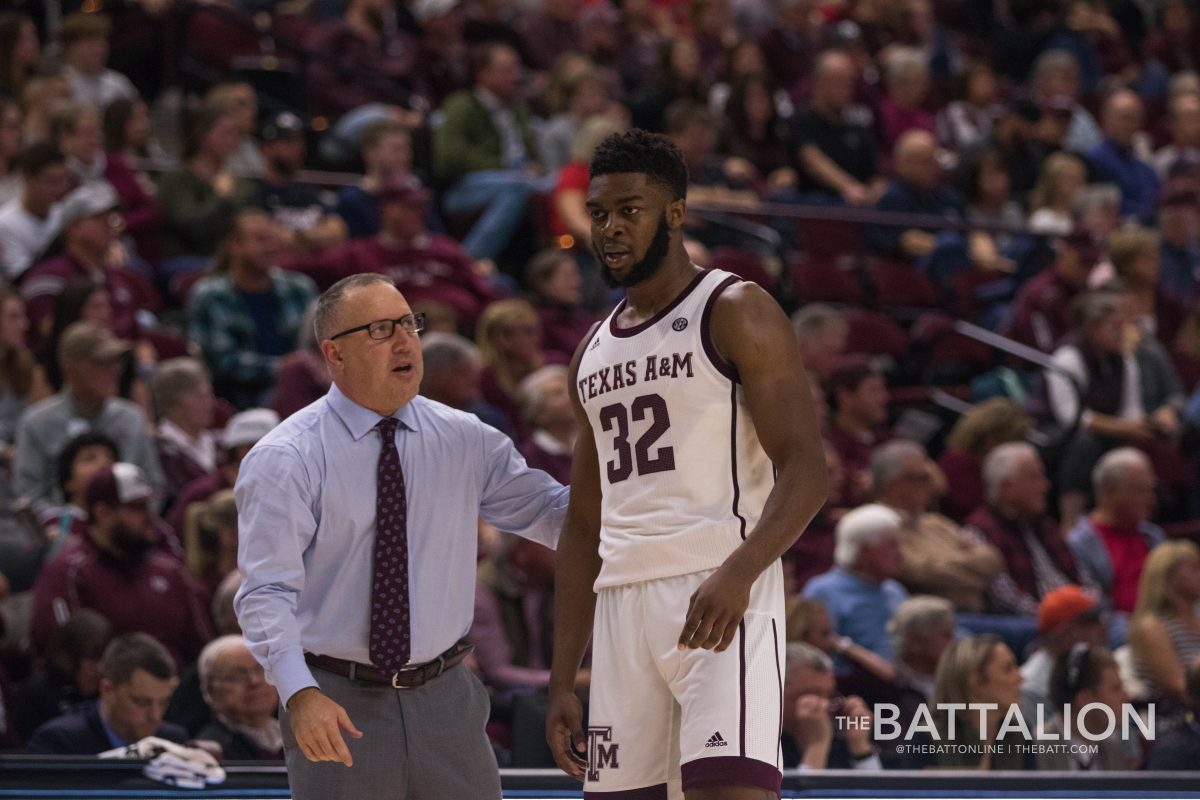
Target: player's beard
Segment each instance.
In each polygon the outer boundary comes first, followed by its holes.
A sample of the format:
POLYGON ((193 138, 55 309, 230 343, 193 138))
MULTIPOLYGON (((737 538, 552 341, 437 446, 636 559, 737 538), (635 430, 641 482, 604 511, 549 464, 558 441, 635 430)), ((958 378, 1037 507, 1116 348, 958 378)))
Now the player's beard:
POLYGON ((611 288, 630 288, 654 276, 665 262, 670 244, 670 231, 664 211, 652 240, 643 257, 633 265, 623 279, 618 280, 604 265, 603 253, 596 249, 595 253, 601 264, 600 274, 604 282, 611 288))

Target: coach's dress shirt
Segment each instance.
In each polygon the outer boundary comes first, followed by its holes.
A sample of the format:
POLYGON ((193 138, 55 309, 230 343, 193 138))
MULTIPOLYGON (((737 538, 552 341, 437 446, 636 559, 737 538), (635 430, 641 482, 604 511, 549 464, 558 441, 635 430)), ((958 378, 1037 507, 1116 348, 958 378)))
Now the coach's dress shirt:
MULTIPOLYGON (((251 450, 241 466, 235 489, 239 516, 239 566, 244 580, 234 603, 247 643, 285 702, 298 690, 318 685, 303 659, 304 651, 367 664, 376 502, 376 473, 380 450, 379 415, 351 401, 334 385, 326 396, 286 419, 251 450)), ((419 396, 397 412, 396 443, 406 483, 412 664, 432 660, 468 633, 473 614, 478 516, 500 529, 555 547, 566 512, 569 491, 543 472, 529 469, 507 437, 472 416, 419 396)))

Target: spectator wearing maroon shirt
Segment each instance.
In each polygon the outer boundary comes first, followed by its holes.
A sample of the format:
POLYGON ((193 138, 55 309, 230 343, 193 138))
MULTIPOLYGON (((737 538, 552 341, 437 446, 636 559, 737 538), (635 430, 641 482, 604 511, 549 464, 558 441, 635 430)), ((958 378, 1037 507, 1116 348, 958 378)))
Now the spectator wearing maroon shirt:
POLYGON ((160 238, 162 227, 162 215, 157 203, 155 185, 146 173, 133 167, 130 160, 148 158, 151 122, 147 105, 141 99, 119 99, 109 105, 103 116, 105 154, 104 178, 118 193, 125 232, 134 240, 139 256, 150 264, 156 264, 164 257, 160 238))
POLYGON ((578 431, 578 421, 571 406, 569 394, 569 375, 566 367, 560 364, 553 364, 541 368, 525 378, 518 387, 523 416, 532 433, 518 448, 531 467, 543 470, 565 485, 570 484, 572 452, 578 431))
POLYGON ((313 325, 316 304, 314 302, 305 313, 300 329, 300 344, 296 350, 284 357, 280 365, 271 406, 280 418, 284 419, 325 395, 331 384, 331 379, 316 340, 313 325))
POLYGON ((389 0, 351 0, 342 17, 320 24, 309 38, 308 45, 311 52, 321 54, 311 61, 308 73, 309 91, 314 113, 336 118, 358 107, 373 103, 408 106, 410 99, 410 82, 418 52, 413 36, 394 29, 395 12, 389 0))
POLYGON ((987 457, 982 468, 987 502, 968 517, 965 528, 999 550, 1005 559, 1005 572, 990 584, 986 591, 986 601, 992 613, 1032 616, 1037 614, 1039 601, 1047 592, 1070 583, 1078 583, 1075 561, 1057 525, 1046 515, 1047 497, 1050 488, 1040 456, 1030 444, 1014 442, 997 446, 987 457))
POLYGON ((872 495, 870 464, 873 449, 891 438, 893 434, 885 427, 888 417, 888 393, 884 376, 869 365, 865 359, 851 358, 834 370, 828 380, 828 393, 831 399, 833 414, 825 433, 825 439, 834 449, 843 468, 843 485, 835 494, 843 499, 845 506, 853 508, 869 502, 872 495))
POLYGON ((1147 456, 1137 449, 1127 447, 1109 451, 1097 464, 1092 475, 1096 504, 1092 512, 1082 517, 1067 535, 1067 540, 1085 580, 1099 588, 1108 606, 1116 611, 1132 614, 1145 561, 1151 549, 1167 539, 1163 530, 1150 521, 1155 501, 1155 473, 1147 456))
POLYGON ((190 357, 180 357, 159 363, 151 382, 151 390, 158 421, 155 443, 166 479, 166 491, 169 498, 175 498, 188 483, 216 469, 217 438, 209 428, 212 422, 215 400, 211 382, 202 363, 190 357))
POLYGON ((256 408, 234 414, 218 438, 219 452, 219 464, 216 469, 188 483, 180 493, 164 519, 175 532, 182 533, 188 507, 192 504, 206 500, 220 490, 233 488, 241 461, 257 441, 273 429, 280 421, 279 415, 270 409, 256 408))
POLYGON ((61 206, 65 246, 62 255, 36 265, 29 270, 22 284, 22 294, 25 299, 35 341, 40 342, 50 333, 55 299, 72 279, 89 279, 107 289, 112 307, 112 331, 120 339, 130 341, 138 337, 138 312, 155 312, 159 305, 159 298, 148 282, 136 274, 111 264, 110 253, 117 240, 119 217, 115 214, 120 201, 116 193, 108 183, 98 182, 81 186, 68 195, 61 206))
POLYGON ((572 253, 565 250, 554 249, 541 252, 531 260, 526 268, 525 281, 542 324, 544 352, 553 354, 564 363, 569 362, 578 345, 596 322, 596 315, 584 308, 582 290, 583 282, 579 265, 572 253))
POLYGON ((382 186, 378 195, 382 224, 382 231, 375 237, 350 242, 333 252, 296 265, 299 270, 310 274, 322 290, 350 275, 365 272, 374 272, 388 276, 411 303, 436 302, 452 308, 457 314, 459 328, 471 329, 483 308, 499 295, 480 276, 470 255, 453 239, 428 231, 425 221, 430 195, 417 178, 411 177, 382 186))
POLYGON ((417 55, 414 67, 414 81, 417 92, 434 108, 439 107, 444 99, 454 92, 466 88, 470 83, 468 46, 463 34, 464 18, 460 0, 417 0, 412 6, 413 16, 421 28, 421 35, 417 45, 417 55))
POLYGON ((812 0, 782 0, 775 4, 777 9, 775 22, 759 41, 768 68, 777 85, 791 89, 800 81, 810 75, 813 69, 815 55, 823 49, 824 37, 821 28, 821 16, 812 0))
POLYGON ((150 502, 155 493, 140 469, 131 464, 120 462, 93 475, 85 494, 89 522, 84 536, 71 542, 44 567, 34 586, 31 638, 35 651, 44 651, 50 635, 78 608, 91 608, 109 619, 116 633, 147 632, 163 643, 177 664, 191 663, 212 635, 210 619, 182 562, 158 550, 159 536, 150 502))
POLYGON ((1100 252, 1089 233, 1077 232, 1060 239, 1055 245, 1055 258, 1053 263, 1029 281, 1019 290, 1013 304, 1011 321, 1008 335, 1022 343, 1047 353, 1052 352, 1071 327, 1069 310, 1073 299, 1086 288, 1088 276, 1100 258, 1100 252))
POLYGON ((540 4, 540 11, 529 16, 521 29, 525 50, 534 69, 545 71, 550 69, 561 55, 578 50, 579 34, 577 20, 577 15, 580 4, 579 0, 544 0, 540 4))

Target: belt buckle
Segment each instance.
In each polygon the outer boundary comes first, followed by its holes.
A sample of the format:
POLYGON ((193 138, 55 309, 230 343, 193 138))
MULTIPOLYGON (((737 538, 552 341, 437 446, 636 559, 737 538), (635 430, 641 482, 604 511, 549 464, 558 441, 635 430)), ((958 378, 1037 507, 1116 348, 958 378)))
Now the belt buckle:
POLYGON ((400 672, 395 672, 392 677, 391 682, 393 689, 407 689, 412 687, 403 685, 399 683, 400 672))

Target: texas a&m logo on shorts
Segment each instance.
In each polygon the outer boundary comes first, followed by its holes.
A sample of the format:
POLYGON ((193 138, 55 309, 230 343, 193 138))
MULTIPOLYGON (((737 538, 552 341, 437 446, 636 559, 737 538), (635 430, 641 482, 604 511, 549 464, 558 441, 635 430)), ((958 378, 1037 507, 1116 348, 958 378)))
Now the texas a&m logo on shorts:
POLYGON ((587 731, 588 747, 588 760, 587 780, 594 782, 599 780, 599 771, 605 768, 618 769, 618 743, 610 743, 612 739, 612 726, 607 727, 589 727, 587 731))

